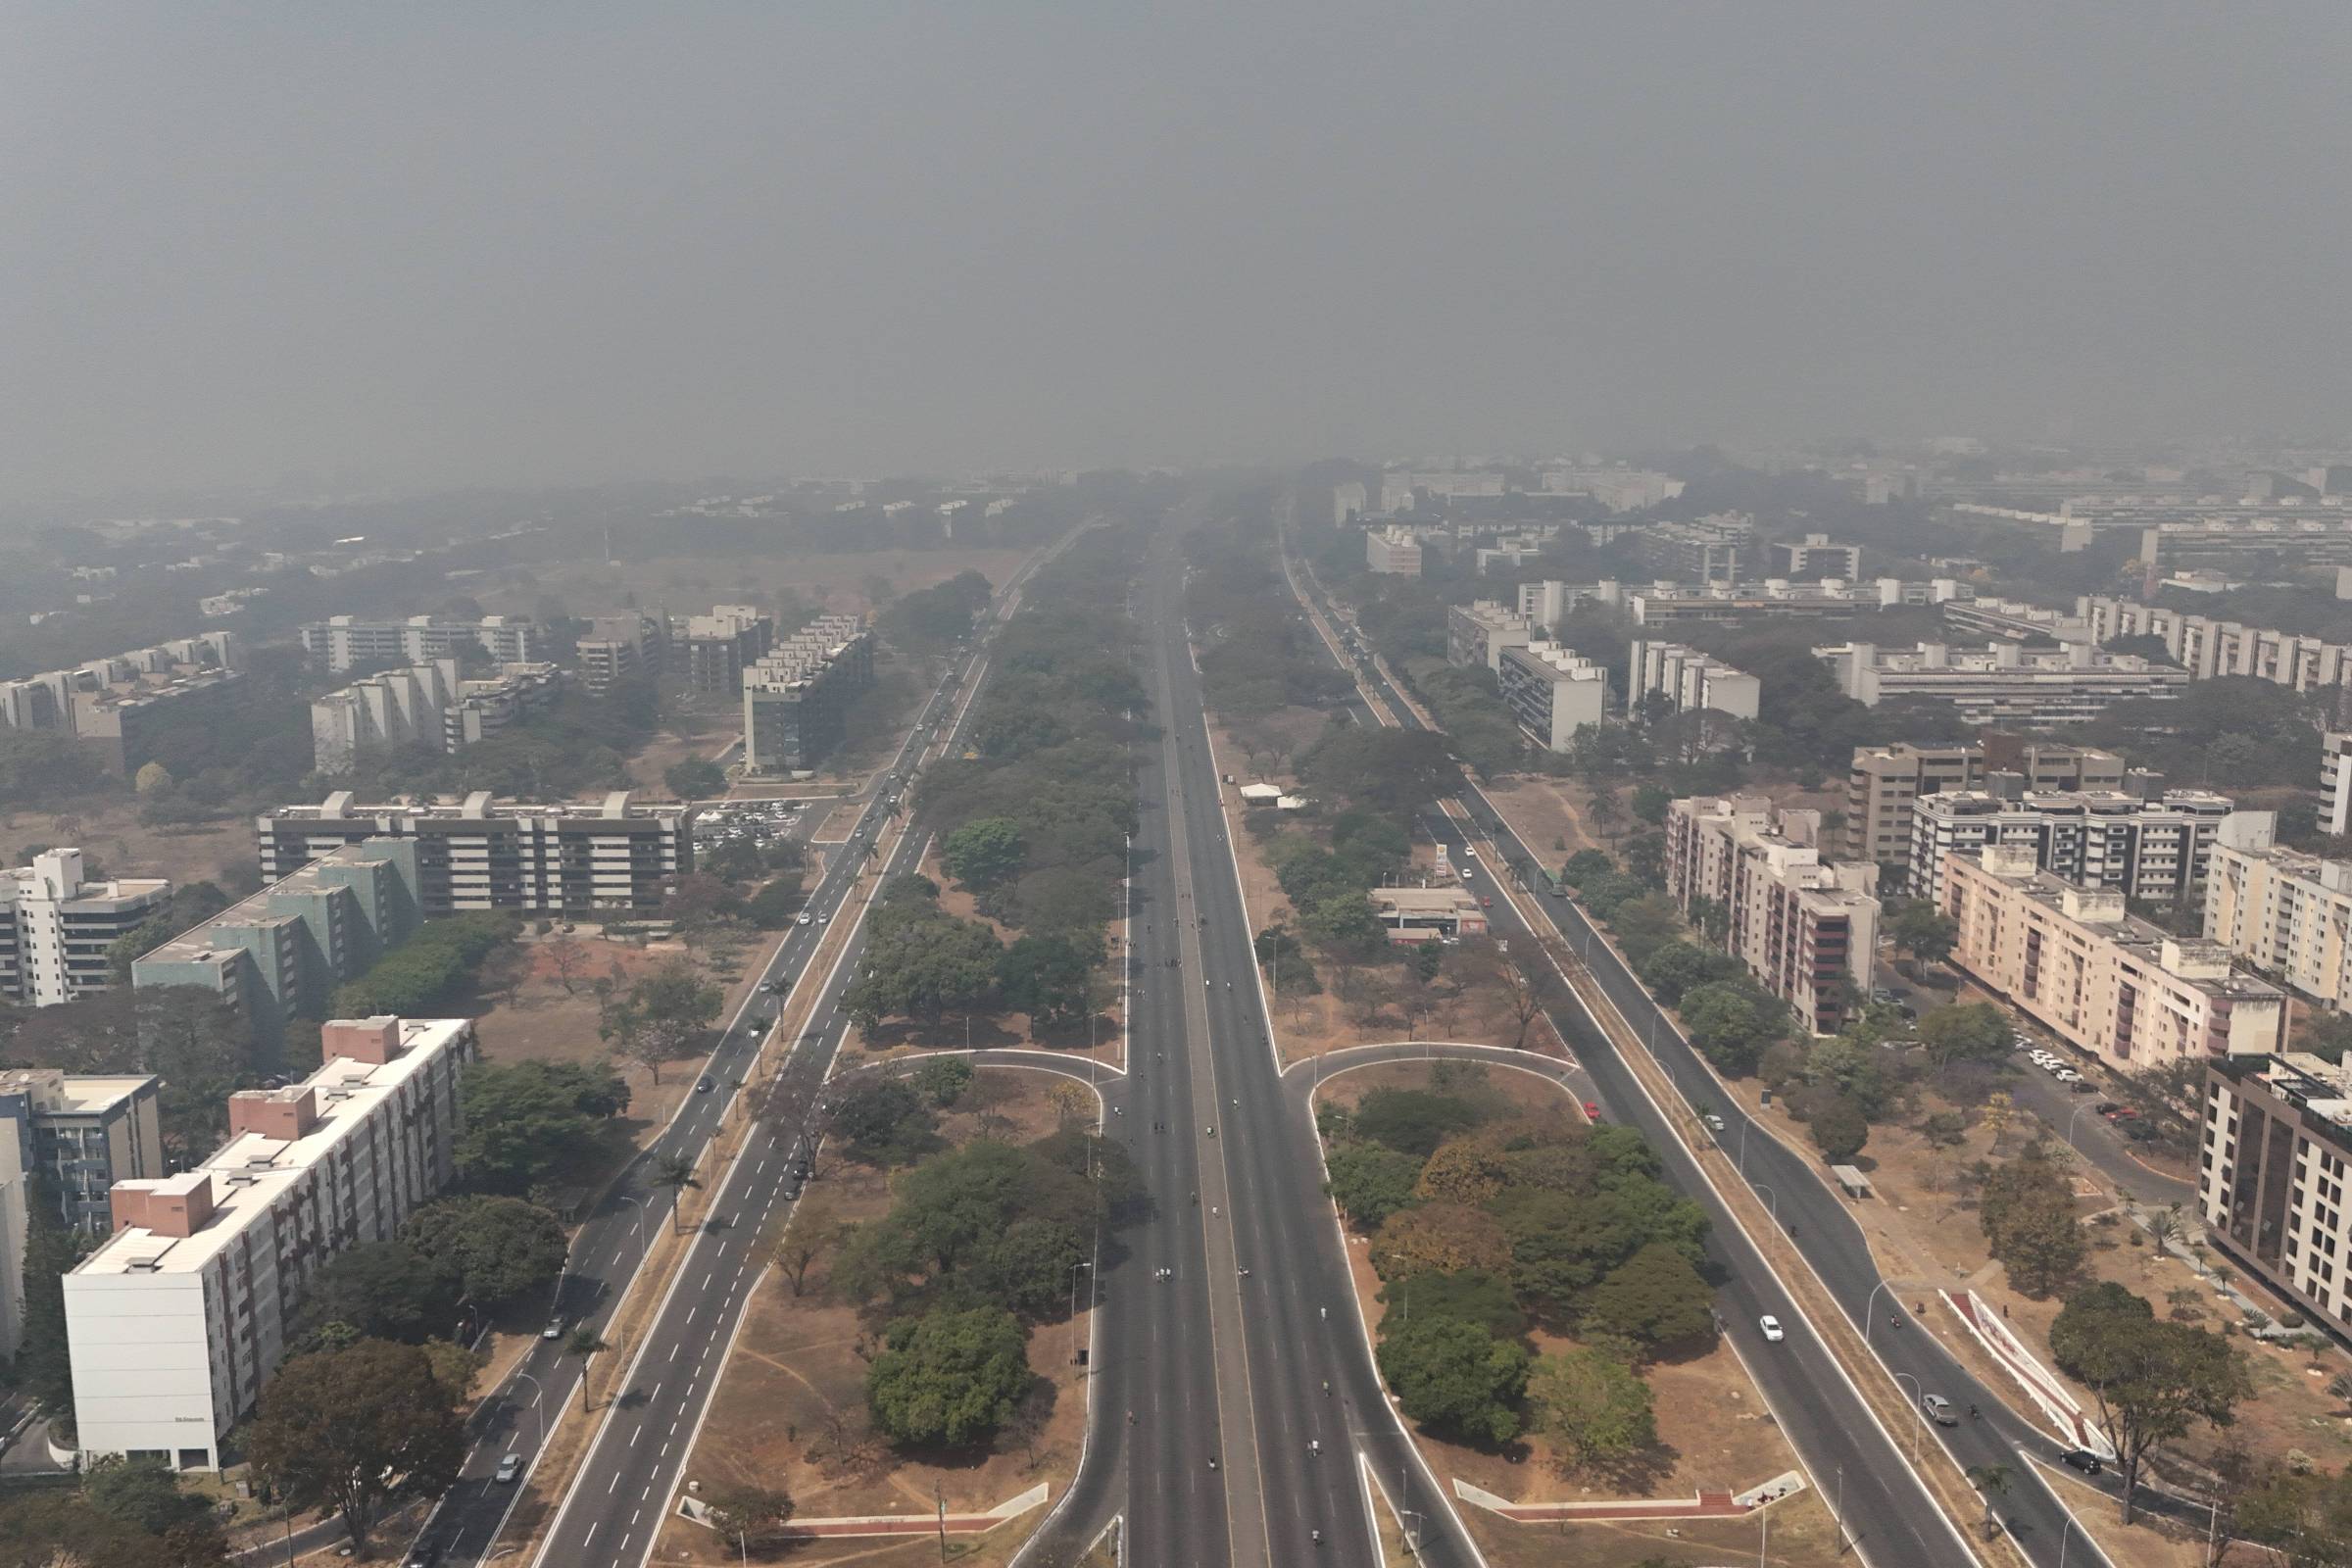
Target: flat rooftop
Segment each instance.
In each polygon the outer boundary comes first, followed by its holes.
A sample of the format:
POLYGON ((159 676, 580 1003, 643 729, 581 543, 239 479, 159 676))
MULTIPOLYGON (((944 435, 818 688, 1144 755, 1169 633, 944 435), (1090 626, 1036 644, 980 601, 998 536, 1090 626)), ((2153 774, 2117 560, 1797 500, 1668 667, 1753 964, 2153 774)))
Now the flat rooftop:
POLYGON ((68 1075, 53 1069, 30 1068, 0 1071, 0 1094, 24 1093, 31 1096, 35 1109, 47 1114, 101 1114, 128 1100, 156 1080, 146 1075, 68 1075))

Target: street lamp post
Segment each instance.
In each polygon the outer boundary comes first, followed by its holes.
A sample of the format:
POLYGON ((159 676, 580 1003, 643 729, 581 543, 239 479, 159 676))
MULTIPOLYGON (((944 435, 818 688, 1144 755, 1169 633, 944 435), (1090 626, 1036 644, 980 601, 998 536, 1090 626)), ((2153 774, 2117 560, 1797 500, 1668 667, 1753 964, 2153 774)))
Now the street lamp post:
POLYGON ((651 1195, 633 1197, 621 1193, 622 1200, 631 1204, 636 1211, 632 1226, 641 1242, 640 1258, 641 1267, 650 1249, 650 1238, 646 1229, 645 1222, 650 1213, 651 1195))
POLYGON ((534 1376, 518 1371, 515 1375, 517 1381, 530 1382, 534 1389, 534 1397, 529 1405, 537 1425, 538 1439, 538 1447, 543 1448, 545 1445, 545 1416, 542 1406, 543 1387, 534 1376))
POLYGON ((1777 1194, 1771 1185, 1759 1182, 1751 1184, 1755 1191, 1765 1194, 1768 1203, 1768 1212, 1771 1216, 1774 1227, 1778 1230, 1777 1209, 1777 1194))
POLYGON ((1875 1311, 1875 1300, 1878 1294, 1883 1291, 1891 1294, 1889 1285, 1883 1279, 1875 1284, 1866 1303, 1865 1339, 1868 1340, 1875 1311))
POLYGON ((1924 1402, 1924 1391, 1918 1378, 1914 1375, 1896 1371, 1893 1375, 1899 1387, 1907 1381, 1910 1385, 1914 1397, 1913 1410, 1913 1462, 1917 1463, 1919 1455, 1919 1441, 1920 1429, 1927 1419, 1924 1402))
POLYGON ((2075 1143, 2074 1134, 2076 1120, 2084 1108, 2087 1108, 2090 1102, 2087 1099, 2078 1102, 2070 1115, 2067 1126, 2066 1141, 2079 1157, 2082 1152, 2075 1143))

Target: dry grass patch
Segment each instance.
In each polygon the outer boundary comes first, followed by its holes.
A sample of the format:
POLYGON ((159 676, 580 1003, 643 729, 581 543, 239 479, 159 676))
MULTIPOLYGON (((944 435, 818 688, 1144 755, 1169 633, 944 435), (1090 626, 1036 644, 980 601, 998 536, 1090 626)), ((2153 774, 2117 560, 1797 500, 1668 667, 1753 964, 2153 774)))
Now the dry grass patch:
POLYGON ((79 848, 97 858, 109 876, 165 877, 181 887, 199 881, 220 881, 227 870, 258 868, 258 853, 252 819, 241 815, 190 826, 154 827, 140 822, 136 803, 128 797, 99 797, 61 812, 20 808, 0 809, 0 853, 11 865, 26 862, 25 849, 32 846, 79 848))

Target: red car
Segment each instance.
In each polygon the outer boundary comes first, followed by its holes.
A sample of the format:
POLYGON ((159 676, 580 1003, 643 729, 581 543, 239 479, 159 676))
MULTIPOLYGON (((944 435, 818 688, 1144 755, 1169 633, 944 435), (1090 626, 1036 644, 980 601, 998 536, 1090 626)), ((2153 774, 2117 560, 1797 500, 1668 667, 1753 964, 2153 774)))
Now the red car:
POLYGON ((1601 1110, 1595 1102, 1586 1101, 1583 1104, 1584 1111, 1589 1119, 1596 1123, 1602 1119, 1601 1110))

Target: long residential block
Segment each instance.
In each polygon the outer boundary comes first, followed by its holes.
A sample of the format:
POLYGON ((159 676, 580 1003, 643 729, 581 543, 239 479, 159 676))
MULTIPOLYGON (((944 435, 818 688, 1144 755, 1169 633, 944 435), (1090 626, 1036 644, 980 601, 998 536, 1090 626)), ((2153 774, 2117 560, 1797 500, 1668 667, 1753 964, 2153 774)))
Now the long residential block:
POLYGON ((1759 713, 1760 685, 1756 677, 1679 643, 1635 641, 1630 648, 1628 711, 1640 712, 1645 698, 1661 698, 1672 711, 1715 710, 1752 721, 1759 713))
POLYGON ((1500 696, 1521 729, 1533 742, 1556 753, 1567 750, 1581 727, 1602 723, 1606 718, 1607 684, 1605 667, 1559 645, 1541 640, 1500 648, 1496 666, 1500 696))
POLYGON ((851 710, 873 682, 874 638, 861 619, 854 615, 828 615, 808 623, 745 672, 743 679, 745 770, 758 775, 812 770, 844 741, 851 710))
POLYGON ((2309 1053, 2226 1054, 2209 1062, 2203 1085, 2197 1205, 2210 1239, 2279 1295, 2341 1335, 2352 1332, 2352 1204, 2346 1203, 2347 1167, 2352 1164, 2352 1069, 2309 1053))
POLYGON ((2352 861, 2322 858, 2264 841, 2223 844, 2215 849, 2206 884, 2203 933, 2244 961, 2329 1009, 2352 1005, 2352 861))
POLYGON ((86 1454, 160 1459, 177 1469, 217 1469, 222 1437, 256 1402, 287 1352, 294 1315, 313 1277, 330 1258, 355 1246, 391 1240, 404 1218, 448 1186, 460 1120, 458 1077, 476 1053, 470 1021, 375 1018, 327 1022, 321 1027, 322 1066, 295 1085, 231 1095, 229 1140, 196 1168, 171 1176, 118 1181, 111 1190, 114 1235, 64 1278, 79 1444, 86 1454))
POLYGON ((1943 643, 1922 643, 1909 650, 1886 649, 1860 642, 1815 648, 1815 656, 1831 665, 1843 693, 1870 706, 1907 698, 1949 702, 1971 724, 2073 722, 2092 717, 2115 703, 2132 698, 2175 698, 2190 678, 2186 672, 2132 656, 2108 654, 2082 643, 2041 652, 2001 640, 1981 649, 1957 649, 1943 643))
POLYGON ((1914 806, 1921 797, 1951 791, 1991 788, 1997 775, 2014 775, 2017 793, 2056 791, 2121 790, 2127 771, 2121 756, 2096 749, 2025 739, 1988 730, 1978 743, 1920 746, 1905 744, 1856 750, 1850 766, 1845 805, 1848 853, 1887 867, 1906 868, 1910 865, 1914 806))
POLYGON ((2205 791, 2155 791, 2147 790, 2032 792, 1953 791, 1921 797, 1914 806, 1909 864, 1911 896, 1933 902, 1940 900, 1944 864, 1955 854, 1976 852, 1991 844, 2022 845, 2034 852, 2037 867, 2083 886, 2118 890, 2128 898, 2153 903, 2170 903, 2202 895, 2208 861, 2227 822, 2233 822, 2246 841, 2269 839, 2274 812, 2237 812, 2230 798, 2205 791))
POLYGON ((229 699, 241 677, 241 650, 232 633, 214 631, 0 684, 0 728, 65 731, 83 744, 109 770, 128 775, 152 758, 156 737, 163 731, 229 699))
POLYGON ((2302 691, 2341 686, 2352 672, 2352 647, 2150 605, 2109 598, 2084 598, 2078 601, 2078 614, 2085 620, 2095 641, 2141 635, 2158 637, 2193 680, 2242 675, 2302 691))
POLYGON ((463 649, 479 648, 498 663, 531 662, 540 635, 528 619, 499 615, 486 616, 477 621, 444 621, 424 614, 400 620, 368 620, 346 614, 300 626, 299 634, 306 653, 336 673, 358 666, 416 665, 458 657, 463 649))

